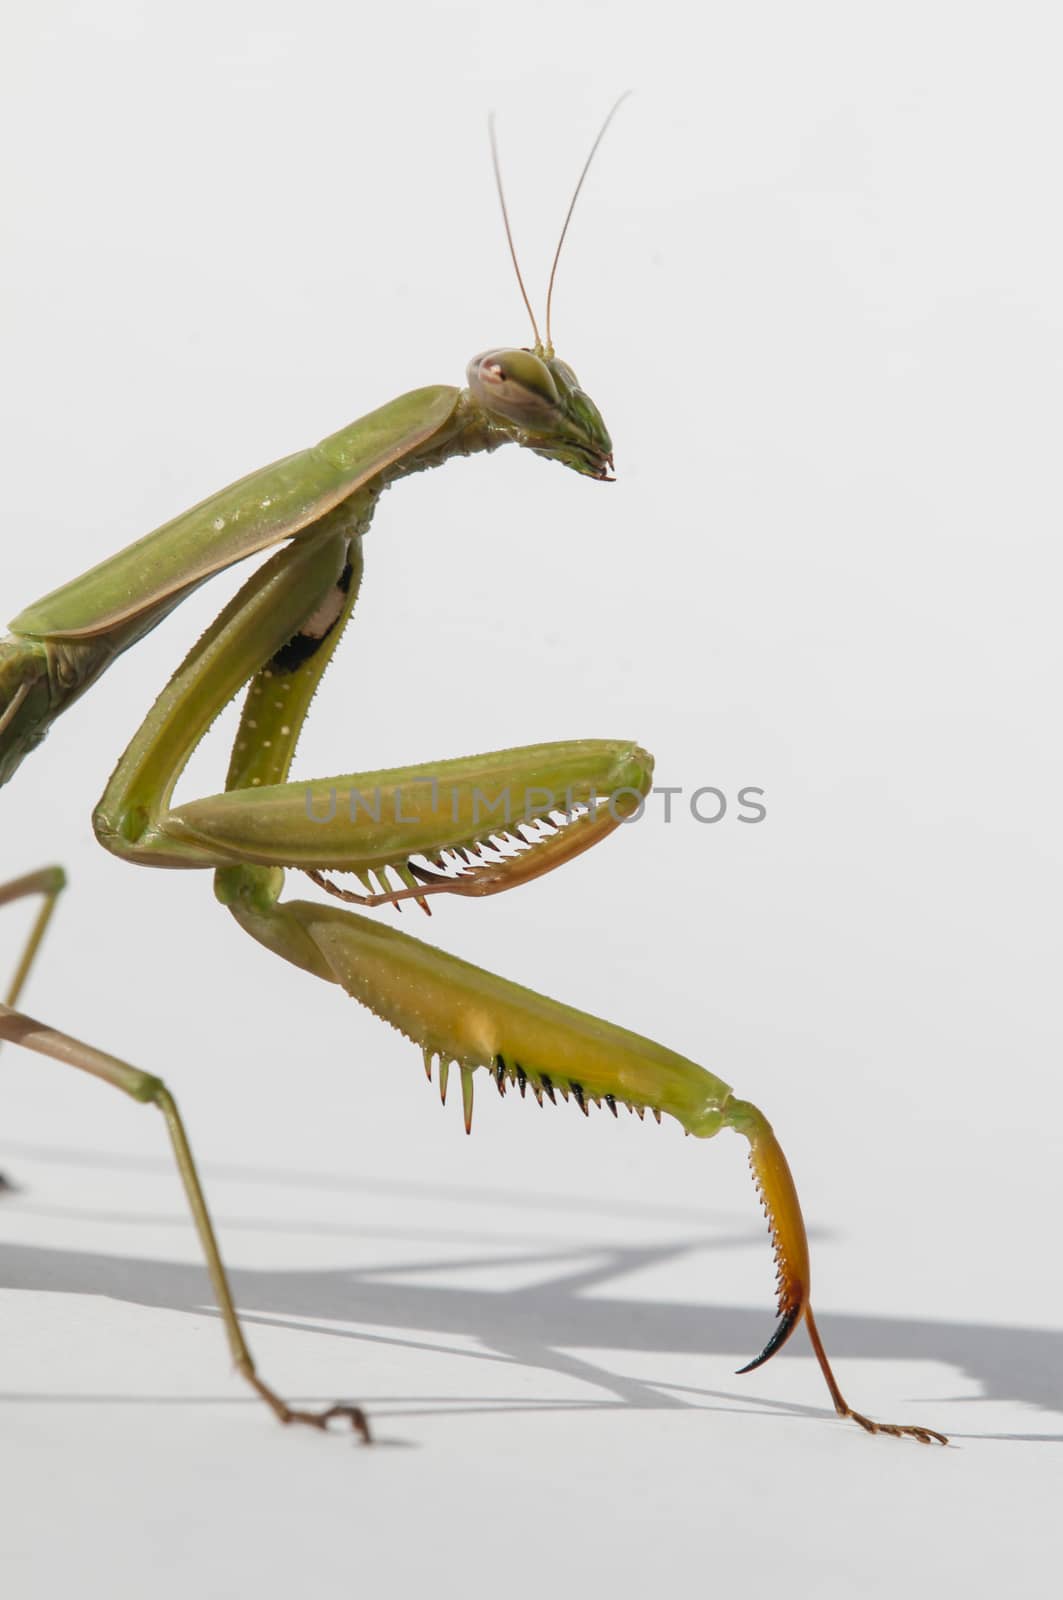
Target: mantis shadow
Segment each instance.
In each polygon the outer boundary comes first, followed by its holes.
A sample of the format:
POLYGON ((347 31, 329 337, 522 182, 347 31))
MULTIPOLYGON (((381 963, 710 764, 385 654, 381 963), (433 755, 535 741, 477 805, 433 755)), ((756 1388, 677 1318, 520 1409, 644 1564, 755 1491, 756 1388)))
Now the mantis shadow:
MULTIPOLYGON (((605 1292, 611 1282, 690 1254, 744 1247, 762 1234, 745 1228, 707 1237, 702 1232, 645 1244, 582 1241, 494 1253, 472 1231, 434 1234, 474 1245, 449 1257, 354 1268, 231 1269, 230 1278, 243 1321, 423 1350, 471 1360, 508 1363, 594 1384, 602 1400, 498 1400, 455 1404, 453 1397, 419 1397, 431 1410, 686 1409, 722 1400, 809 1417, 829 1415, 828 1409, 775 1402, 740 1389, 711 1390, 619 1374, 597 1364, 590 1352, 684 1355, 725 1358, 760 1349, 772 1318, 770 1305, 752 1308, 630 1298, 605 1292), (407 1280, 530 1265, 541 1267, 544 1277, 529 1285, 494 1289, 407 1280)), ((822 1319, 834 1360, 880 1359, 941 1363, 980 1386, 980 1398, 1063 1412, 1063 1334, 1029 1327, 833 1313, 822 1319)), ((88 1295, 130 1304, 202 1315, 210 1291, 202 1264, 5 1244, 0 1247, 0 1288, 88 1295)), ((299 1222, 295 1231, 343 1232, 365 1238, 403 1230, 299 1222)), ((952 1437, 1063 1441, 1063 1434, 952 1433, 952 1437)), ((92 1216, 82 1210, 16 1202, 17 1209, 52 1216, 92 1216)), ((223 1237, 233 1227, 269 1231, 292 1223, 246 1220, 221 1227, 223 1237)), ((454 1190, 439 1185, 436 1200, 454 1199, 454 1190)), ((412 1396, 404 1397, 400 1414, 409 1416, 412 1396)), ((558 1205, 559 1197, 542 1196, 543 1206, 558 1205)), ((387 1414, 378 1396, 373 1412, 387 1414)))

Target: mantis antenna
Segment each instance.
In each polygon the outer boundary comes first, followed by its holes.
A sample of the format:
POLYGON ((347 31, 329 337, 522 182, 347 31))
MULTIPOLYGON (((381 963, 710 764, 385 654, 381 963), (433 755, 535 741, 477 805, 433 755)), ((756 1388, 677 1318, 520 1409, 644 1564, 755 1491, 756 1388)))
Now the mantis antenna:
POLYGON ((502 181, 495 128, 495 117, 493 111, 489 117, 489 133, 494 173, 510 252, 520 290, 532 324, 535 337, 536 350, 541 351, 543 347, 538 327, 526 289, 519 265, 512 234, 502 181))
POLYGON ((493 112, 489 115, 489 134, 494 174, 510 253, 521 294, 532 324, 537 352, 553 356, 551 325, 552 296, 559 259, 574 209, 588 171, 607 130, 621 104, 633 91, 627 90, 619 96, 605 117, 582 169, 566 214, 552 264, 549 279, 546 306, 546 341, 544 345, 525 285, 517 257, 503 188, 495 127, 495 116, 493 112))
POLYGON ((575 206, 588 171, 607 130, 620 106, 632 91, 628 90, 619 96, 604 119, 586 160, 575 188, 564 221, 552 265, 549 279, 546 306, 546 347, 549 354, 553 354, 551 323, 551 311, 552 297, 558 262, 575 206))

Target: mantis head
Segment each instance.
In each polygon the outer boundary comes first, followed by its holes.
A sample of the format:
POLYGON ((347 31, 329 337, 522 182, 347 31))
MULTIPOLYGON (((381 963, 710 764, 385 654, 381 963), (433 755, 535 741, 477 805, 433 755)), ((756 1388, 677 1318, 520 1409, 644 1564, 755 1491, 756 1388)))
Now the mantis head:
POLYGON ((472 396, 492 423, 504 430, 512 439, 539 454, 601 481, 612 481, 612 442, 596 405, 581 388, 575 375, 565 363, 541 350, 497 348, 475 357, 466 371, 472 396))

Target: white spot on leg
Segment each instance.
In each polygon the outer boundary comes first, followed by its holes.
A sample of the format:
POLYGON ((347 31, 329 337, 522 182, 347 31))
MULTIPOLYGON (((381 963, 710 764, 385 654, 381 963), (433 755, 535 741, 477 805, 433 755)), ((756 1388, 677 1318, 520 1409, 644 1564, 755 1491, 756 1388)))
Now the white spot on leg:
POLYGON ((300 630, 302 636, 312 639, 321 639, 326 635, 337 620, 343 609, 346 598, 345 592, 337 586, 328 593, 314 611, 306 620, 300 630))

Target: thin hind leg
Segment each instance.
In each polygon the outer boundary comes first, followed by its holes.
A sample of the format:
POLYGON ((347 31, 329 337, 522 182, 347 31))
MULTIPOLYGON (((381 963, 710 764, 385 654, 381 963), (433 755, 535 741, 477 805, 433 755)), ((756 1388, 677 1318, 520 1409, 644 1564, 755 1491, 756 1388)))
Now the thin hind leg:
POLYGON ((10 1007, 16 1006, 54 911, 57 900, 67 881, 64 870, 59 866, 49 866, 24 875, 0 886, 0 907, 31 895, 40 895, 43 901, 30 931, 4 999, 4 1004, 10 1007))
MULTIPOLYGON (((4 999, 6 1005, 14 1007, 18 1001, 52 916, 59 895, 66 885, 66 874, 61 866, 50 866, 23 875, 0 886, 0 906, 34 895, 41 895, 42 902, 25 943, 4 999)), ((0 1195, 13 1191, 15 1187, 0 1170, 0 1195)))
POLYGON ((340 1403, 318 1413, 292 1408, 259 1377, 242 1330, 199 1177, 176 1102, 162 1080, 6 1006, 0 1004, 0 1039, 7 1040, 82 1070, 117 1088, 139 1102, 156 1105, 164 1118, 178 1169, 203 1251, 236 1369, 283 1423, 302 1423, 324 1430, 332 1419, 345 1419, 367 1444, 371 1438, 365 1415, 359 1407, 340 1403))

